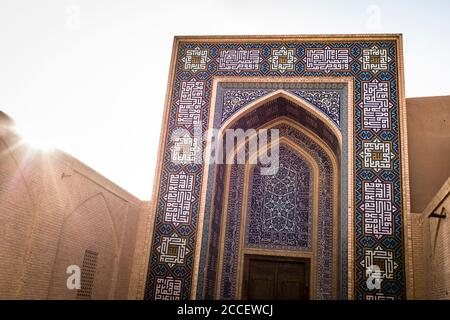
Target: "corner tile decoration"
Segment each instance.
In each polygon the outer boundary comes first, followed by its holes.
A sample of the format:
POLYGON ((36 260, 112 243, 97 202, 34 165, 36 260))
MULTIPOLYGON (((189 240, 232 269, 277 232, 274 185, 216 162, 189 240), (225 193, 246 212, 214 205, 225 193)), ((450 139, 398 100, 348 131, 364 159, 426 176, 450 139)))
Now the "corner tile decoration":
POLYGON ((228 90, 223 93, 223 107, 224 105, 222 116, 222 123, 226 121, 230 117, 246 105, 264 96, 273 91, 274 90, 260 89, 245 89, 241 90, 228 90))
POLYGON ((199 47, 194 47, 196 48, 186 50, 186 55, 181 59, 184 63, 184 68, 185 70, 189 70, 195 73, 198 71, 205 70, 207 69, 207 65, 210 60, 209 56, 208 49, 203 49, 199 47))
POLYGON ((387 49, 383 48, 378 48, 376 45, 368 49, 363 49, 363 54, 360 60, 362 62, 362 66, 364 70, 370 70, 377 74, 380 71, 384 71, 388 70, 388 65, 392 58, 389 57, 387 49))
MULTIPOLYGON (((342 108, 350 97, 353 125, 347 134, 352 136, 354 144, 347 162, 353 164, 353 176, 342 179, 351 179, 354 188, 345 191, 352 194, 354 211, 352 216, 353 232, 347 236, 347 210, 344 204, 340 214, 342 219, 341 234, 354 242, 354 251, 347 257, 347 246, 342 245, 342 280, 338 295, 346 300, 348 281, 353 281, 351 295, 354 299, 381 300, 406 298, 404 231, 403 213, 405 209, 402 171, 404 165, 401 152, 400 119, 401 90, 399 40, 397 36, 373 36, 300 37, 196 37, 177 38, 166 110, 167 117, 162 135, 161 168, 156 177, 158 184, 155 194, 155 219, 145 295, 145 299, 190 299, 195 286, 197 299, 214 298, 208 291, 208 277, 213 278, 217 268, 211 268, 209 262, 217 264, 217 246, 208 247, 218 237, 208 229, 210 225, 221 225, 216 219, 221 207, 216 205, 213 212, 201 212, 199 203, 203 193, 212 198, 209 188, 202 190, 205 165, 194 161, 196 151, 205 149, 206 142, 195 141, 187 136, 170 141, 173 132, 182 128, 193 134, 193 127, 199 125, 204 133, 209 127, 210 113, 218 98, 213 102, 213 81, 219 77, 242 78, 241 84, 248 83, 249 77, 280 79, 286 82, 299 77, 313 85, 320 84, 319 78, 351 79, 353 91, 346 99, 332 89, 310 88, 289 88, 283 89, 310 104, 329 119, 343 132, 348 117, 342 108), (373 290, 367 287, 368 269, 373 265, 381 266, 381 288, 373 290), (197 251, 198 232, 202 232, 202 242, 197 251), (203 222, 203 230, 198 230, 200 217, 203 222), (353 269, 347 269, 347 261, 352 261, 353 269), (199 266, 194 270, 196 258, 199 266)), ((219 125, 247 105, 275 91, 277 87, 243 88, 224 89, 218 114, 213 115, 219 125)), ((333 256, 321 250, 317 272, 325 275, 316 279, 317 299, 331 299, 331 284, 328 277, 333 256)), ((323 244, 332 246, 329 223, 325 215, 319 228, 325 228, 318 233, 323 244)), ((225 249, 224 253, 228 258, 225 272, 234 273, 237 256, 230 241, 230 249, 225 249)), ((276 223, 266 228, 281 228, 287 232, 295 227, 288 214, 284 223, 276 223)), ((221 285, 220 295, 232 297, 236 283, 221 285)), ((243 174, 243 168, 237 168, 232 182, 238 184, 243 174)), ((238 228, 230 214, 231 222, 226 228, 238 228)), ((281 179, 282 183, 289 187, 291 181, 281 179)), ((306 232, 301 243, 308 245, 306 232)), ((290 129, 282 128, 289 135, 295 135, 290 129)), ((225 179, 219 170, 218 182, 225 179)), ((261 184, 265 188, 273 182, 267 181, 261 184)), ((227 240, 232 241, 236 234, 230 234, 227 240)), ((307 143, 303 137, 299 143, 307 143)), ((290 211, 294 204, 291 198, 290 211)))

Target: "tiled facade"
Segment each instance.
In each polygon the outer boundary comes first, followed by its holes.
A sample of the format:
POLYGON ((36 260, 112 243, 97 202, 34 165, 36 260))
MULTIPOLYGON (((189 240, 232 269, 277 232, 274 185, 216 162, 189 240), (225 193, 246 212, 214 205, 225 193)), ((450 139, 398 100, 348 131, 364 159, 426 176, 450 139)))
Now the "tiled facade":
MULTIPOLYGON (((169 279, 181 282, 180 291, 176 291, 176 299, 205 298, 205 271, 207 260, 217 261, 210 242, 218 237, 211 224, 216 220, 212 215, 215 207, 210 205, 214 195, 216 169, 207 167, 200 163, 171 162, 174 143, 170 139, 174 132, 184 129, 193 133, 195 124, 202 133, 212 128, 227 130, 235 120, 238 129, 244 116, 248 119, 246 128, 255 128, 284 115, 313 131, 320 127, 318 135, 324 141, 335 139, 329 144, 342 161, 337 169, 342 180, 342 196, 338 230, 328 231, 326 236, 343 238, 334 255, 339 257, 340 273, 339 298, 362 299, 405 299, 411 283, 410 264, 409 224, 407 220, 409 201, 405 135, 403 66, 401 36, 397 35, 339 36, 269 36, 179 37, 175 38, 165 111, 154 194, 155 219, 145 299, 155 299, 163 283, 157 279, 169 279), (173 267, 162 260, 157 250, 166 238, 175 232, 187 238, 184 263, 173 267), (366 283, 370 276, 364 263, 370 250, 386 258, 386 265, 393 266, 376 293, 368 289, 366 283), (254 111, 261 106, 258 101, 270 102, 279 96, 296 103, 274 114, 269 109, 264 115, 254 111), (172 183, 176 177, 183 177, 183 188, 172 183), (183 220, 171 221, 174 214, 183 220)), ((243 243, 236 243, 232 248, 242 247, 243 243)), ((204 142, 203 148, 208 151, 208 141, 204 142)), ((327 287, 331 286, 331 278, 327 277, 327 287)), ((324 299, 333 297, 325 294, 324 299)), ((239 272, 231 276, 239 277, 239 272)))

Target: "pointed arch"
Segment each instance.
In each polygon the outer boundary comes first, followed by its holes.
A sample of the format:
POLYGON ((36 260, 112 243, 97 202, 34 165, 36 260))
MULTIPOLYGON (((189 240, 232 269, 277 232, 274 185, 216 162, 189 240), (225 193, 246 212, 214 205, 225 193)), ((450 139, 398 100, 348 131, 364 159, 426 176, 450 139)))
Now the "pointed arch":
POLYGON ((65 268, 70 265, 74 264, 81 267, 83 262, 85 250, 92 250, 98 254, 94 285, 92 293, 92 299, 106 299, 110 297, 114 288, 114 275, 118 261, 117 257, 120 247, 120 243, 115 230, 107 200, 102 192, 95 192, 82 201, 68 214, 64 218, 60 231, 56 253, 53 264, 52 271, 52 277, 49 285, 48 298, 52 299, 56 297, 63 297, 74 300, 76 293, 67 291, 64 286, 65 282, 65 268))
POLYGON ((95 198, 99 197, 101 198, 105 208, 106 208, 107 214, 108 219, 106 220, 108 221, 112 231, 114 239, 114 243, 116 247, 119 245, 119 236, 117 233, 116 227, 112 218, 111 211, 111 210, 108 204, 107 200, 104 195, 103 192, 98 192, 89 196, 85 199, 80 202, 77 206, 64 217, 63 222, 63 226, 66 224, 69 219, 74 213, 78 211, 78 209, 90 202, 94 200, 95 198))
MULTIPOLYGON (((331 253, 335 258, 339 253, 339 230, 338 228, 340 217, 339 218, 340 207, 338 199, 339 197, 339 164, 338 157, 328 145, 318 135, 304 127, 296 121, 286 116, 280 116, 255 129, 268 129, 275 128, 281 125, 285 125, 294 129, 319 144, 323 151, 331 161, 332 171, 333 189, 332 196, 334 205, 331 214, 335 223, 333 223, 333 248, 331 253)), ((220 297, 220 288, 224 284, 220 283, 221 271, 222 266, 220 261, 223 261, 223 252, 220 248, 220 254, 217 267, 219 271, 215 283, 215 298, 220 297)), ((338 272, 339 266, 333 262, 333 273, 336 277, 332 284, 332 295, 336 298, 340 272, 338 272)), ((240 252, 239 257, 237 297, 241 297, 241 289, 243 260, 240 252)), ((284 137, 279 137, 277 142, 284 143, 298 151, 304 155, 305 153, 301 151, 302 148, 298 146, 288 138, 284 137)), ((227 201, 223 200, 220 237, 222 238, 225 233, 223 228, 226 223, 224 221, 226 214, 225 209, 227 201)), ((311 293, 315 292, 317 280, 312 270, 311 275, 311 293)), ((242 142, 232 150, 233 158, 237 155, 238 150, 244 148, 246 142, 242 142)), ((217 186, 216 177, 217 171, 213 175, 212 190, 212 194, 215 195, 217 186)), ((225 180, 227 186, 229 182, 229 164, 225 164, 226 169, 225 180)), ((316 256, 310 258, 314 261, 313 266, 317 265, 316 256)), ((285 251, 281 255, 290 256, 293 254, 285 251)), ((214 210, 214 204, 212 204, 211 211, 211 215, 214 210)), ((226 186, 224 195, 229 194, 226 186)), ((254 132, 253 135, 249 135, 249 139, 256 135, 254 132)), ((223 242, 220 243, 219 248, 223 247, 223 242)), ((281 250, 278 252, 273 254, 281 254, 281 250)), ((244 176, 248 176, 247 170, 244 176)), ((313 228, 317 229, 317 223, 313 228)), ((241 252, 247 252, 248 248, 241 252)), ((243 234, 241 229, 241 236, 243 234)))
MULTIPOLYGON (((317 227, 319 218, 318 209, 319 171, 319 167, 317 161, 311 156, 307 150, 297 144, 288 137, 283 136, 272 142, 268 142, 268 144, 276 143, 287 147, 298 155, 310 166, 312 175, 312 187, 314 194, 312 208, 312 218, 313 220, 311 234, 311 246, 310 250, 297 252, 286 250, 279 250, 273 251, 269 254, 271 250, 263 249, 252 249, 246 248, 243 242, 246 235, 247 219, 248 201, 242 201, 242 215, 239 229, 241 235, 236 282, 236 299, 242 299, 242 289, 244 262, 244 255, 252 251, 260 255, 275 255, 306 258, 310 259, 313 271, 317 264, 317 244, 314 240, 317 236, 317 227)), ((215 299, 221 299, 220 292, 222 284, 222 278, 224 254, 225 232, 227 227, 228 211, 228 196, 226 196, 224 202, 220 235, 220 247, 217 264, 216 288, 215 299)), ((244 191, 243 199, 246 199, 251 191, 248 189, 252 168, 255 166, 251 160, 256 158, 262 151, 259 150, 250 155, 249 162, 245 164, 244 175, 244 191)), ((316 288, 316 280, 315 273, 311 272, 309 278, 311 285, 309 289, 310 297, 314 296, 316 288)), ((227 163, 225 171, 226 191, 230 188, 231 165, 227 163)), ((291 119, 287 120, 283 119, 274 124, 265 125, 269 128, 279 124, 294 125, 291 119)), ((238 147, 234 152, 234 156, 236 156, 238 147)), ((332 160, 334 169, 336 164, 332 160)), ((242 144, 239 148, 243 148, 242 144)))
POLYGON ((223 135, 223 132, 227 129, 231 128, 239 119, 245 116, 251 112, 263 106, 272 101, 274 101, 279 98, 283 98, 291 102, 295 106, 304 110, 313 115, 325 125, 336 137, 339 142, 339 144, 342 148, 342 136, 340 130, 325 114, 320 111, 313 105, 307 101, 284 90, 280 89, 273 92, 263 96, 248 104, 243 107, 224 122, 221 126, 219 130, 219 134, 223 135))

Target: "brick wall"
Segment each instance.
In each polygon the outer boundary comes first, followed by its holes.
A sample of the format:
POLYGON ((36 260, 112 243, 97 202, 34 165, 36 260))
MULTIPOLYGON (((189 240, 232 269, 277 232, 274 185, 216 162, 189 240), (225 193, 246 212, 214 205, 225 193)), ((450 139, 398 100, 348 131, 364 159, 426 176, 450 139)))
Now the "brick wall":
POLYGON ((414 296, 411 299, 424 299, 426 291, 425 286, 425 267, 423 257, 423 219, 421 214, 413 213, 412 212, 411 217, 412 248, 413 270, 414 296))
POLYGON ((140 298, 143 282, 140 278, 145 273, 146 265, 142 257, 147 255, 148 248, 144 245, 147 237, 143 231, 149 220, 149 204, 141 201, 68 154, 57 150, 46 153, 34 150, 22 144, 17 135, 11 130, 12 122, 6 115, 0 113, 0 299, 77 299, 77 290, 68 290, 66 285, 67 277, 66 270, 69 265, 78 265, 81 269, 86 249, 97 253, 97 263, 92 288, 91 299, 133 299, 140 298))
POLYGON ((450 191, 450 176, 421 214, 412 214, 413 252, 414 276, 414 299, 450 299, 450 217, 443 218, 429 217, 432 212, 441 213, 444 207, 448 215, 450 212, 450 198, 448 195, 450 191))
POLYGON ((429 214, 433 212, 440 213, 444 207, 449 215, 450 211, 450 197, 447 196, 450 191, 450 176, 442 187, 425 209, 422 214, 423 222, 423 237, 424 259, 426 263, 426 271, 425 275, 426 279, 426 297, 433 299, 450 299, 450 215, 444 219, 434 218, 428 218, 429 214), (437 205, 443 200, 445 201, 438 206, 437 205))
MULTIPOLYGON (((428 218, 429 214, 444 197, 450 188, 448 177, 450 172, 450 96, 443 96, 439 97, 408 98, 406 104, 408 127, 408 147, 411 206, 411 228, 414 294, 409 298, 418 299, 449 299, 448 292, 450 288, 450 241, 449 218, 444 219, 428 218)), ((450 205, 448 198, 436 211, 440 211, 444 207, 449 211, 450 205)))

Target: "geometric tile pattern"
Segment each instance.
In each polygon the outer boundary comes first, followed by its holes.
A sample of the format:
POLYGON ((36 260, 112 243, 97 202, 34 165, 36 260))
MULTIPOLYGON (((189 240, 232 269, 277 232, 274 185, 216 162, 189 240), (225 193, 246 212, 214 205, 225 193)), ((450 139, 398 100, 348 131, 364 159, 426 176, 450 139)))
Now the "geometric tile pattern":
POLYGON ((375 250, 369 249, 364 250, 364 260, 361 261, 361 266, 369 270, 373 266, 378 266, 380 273, 379 275, 381 279, 394 279, 394 271, 397 267, 397 264, 394 259, 393 251, 385 250, 379 246, 374 249, 375 250))
POLYGON ((172 156, 171 158, 174 163, 178 164, 201 163, 201 148, 197 137, 192 137, 188 132, 183 135, 174 137, 173 139, 174 143, 171 148, 172 156))
POLYGON ((239 260, 240 229, 241 223, 241 212, 243 200, 242 194, 243 190, 244 165, 232 165, 229 182, 230 186, 230 193, 228 199, 228 208, 225 235, 225 240, 223 246, 223 261, 222 284, 220 287, 220 299, 225 299, 227 300, 236 298, 237 282, 236 284, 237 272, 237 268, 239 260))
POLYGON ((171 237, 163 236, 161 244, 157 249, 160 254, 160 262, 167 263, 171 268, 176 264, 184 264, 185 255, 190 252, 186 247, 187 239, 179 236, 174 232, 171 237))
POLYGON ((193 200, 192 192, 193 194, 193 183, 194 179, 193 174, 188 174, 183 171, 179 173, 169 175, 168 193, 166 195, 166 208, 164 221, 170 223, 176 226, 179 224, 188 224, 190 220, 191 201, 193 200))
POLYGON ((313 196, 311 167, 294 151, 289 149, 281 144, 279 152, 279 168, 277 173, 273 175, 261 175, 259 165, 253 169, 253 176, 251 192, 251 208, 247 216, 246 246, 260 248, 310 250, 311 244, 312 212, 313 208, 312 203, 313 196))
POLYGON ((198 125, 200 122, 200 114, 201 108, 204 103, 203 99, 204 87, 204 82, 193 79, 190 81, 183 81, 181 85, 181 90, 179 99, 176 103, 178 107, 177 118, 177 123, 188 127, 192 125, 198 125))
POLYGON ((296 49, 287 49, 284 45, 278 49, 271 49, 271 56, 268 60, 271 62, 270 66, 271 70, 278 71, 281 73, 288 71, 295 71, 295 64, 297 60, 296 55, 296 49))
POLYGON ((374 46, 368 49, 363 49, 363 53, 360 59, 362 63, 362 68, 365 70, 370 70, 375 73, 377 73, 380 71, 384 71, 388 70, 388 64, 392 59, 389 57, 387 49, 381 49, 376 46, 374 46))
MULTIPOLYGON (((204 264, 194 271, 194 255, 203 255, 206 247, 202 245, 200 254, 195 249, 199 216, 206 222, 203 237, 207 240, 210 212, 200 212, 198 202, 203 191, 202 187, 204 163, 183 163, 192 158, 183 159, 177 163, 171 160, 175 141, 170 141, 173 132, 180 129, 189 129, 198 124, 204 130, 208 129, 208 122, 213 90, 213 80, 217 77, 242 77, 244 84, 249 77, 272 78, 311 78, 310 84, 319 84, 315 80, 324 77, 345 77, 353 79, 352 110, 353 125, 350 132, 354 142, 353 159, 348 159, 354 169, 352 196, 355 210, 353 235, 347 235, 355 241, 354 256, 349 258, 354 261, 354 298, 359 299, 387 298, 406 299, 403 238, 402 167, 399 113, 400 82, 398 66, 397 37, 375 38, 367 36, 358 38, 300 38, 291 37, 266 39, 261 37, 212 40, 207 39, 192 41, 186 39, 178 40, 175 50, 167 110, 168 120, 163 141, 161 169, 158 173, 160 183, 155 195, 155 217, 154 232, 145 297, 149 299, 172 298, 189 299, 192 289, 193 272, 198 272, 200 282, 203 276, 204 264), (366 283, 367 277, 364 266, 366 250, 379 250, 392 253, 389 257, 393 262, 394 268, 387 269, 394 276, 385 278, 377 292, 368 291, 366 283), (160 254, 157 250, 164 237, 170 237, 175 233, 186 240, 186 249, 183 264, 177 263, 170 267, 168 262, 160 261, 160 254), (320 56, 307 58, 308 51, 319 49, 320 56), (389 143, 389 147, 383 146, 379 151, 379 143, 389 143), (380 183, 373 190, 370 183, 380 183), (257 63, 256 50, 260 58, 257 63), (374 143, 378 145, 367 145, 363 143, 374 143)), ((346 281, 342 281, 342 296, 346 298, 346 281)), ((201 298, 203 293, 200 288, 197 297, 201 298)), ((321 108, 311 103, 315 107, 322 112, 321 108)))
POLYGON ((373 141, 367 142, 363 142, 363 151, 360 155, 363 159, 363 168, 371 168, 377 172, 383 169, 391 169, 391 161, 395 156, 392 152, 391 142, 381 142, 377 137, 373 141))
POLYGON ((225 49, 221 50, 219 55, 218 62, 219 63, 218 70, 235 70, 238 74, 242 71, 246 71, 259 70, 259 64, 262 59, 260 55, 260 50, 255 49, 247 50, 240 47, 237 49, 225 49))
POLYGON ((306 49, 306 56, 304 60, 306 64, 306 70, 311 71, 323 71, 328 74, 331 71, 349 71, 350 65, 352 59, 350 55, 349 49, 333 49, 327 46, 323 49, 306 49))
POLYGON ((375 235, 375 237, 380 238, 384 235, 392 235, 393 231, 393 214, 396 210, 396 208, 393 204, 392 199, 392 184, 380 181, 380 179, 377 179, 373 182, 364 182, 363 197, 365 202, 361 205, 361 209, 364 213, 364 227, 366 233, 375 235))
POLYGON ((188 49, 186 52, 186 56, 181 59, 184 63, 184 69, 192 71, 194 73, 201 70, 206 70, 207 66, 207 64, 210 60, 208 52, 208 50, 204 49, 199 48, 201 47, 197 47, 193 49, 188 49))
POLYGON ((223 93, 223 105, 221 121, 223 123, 237 111, 246 105, 259 98, 268 94, 274 90, 262 89, 244 89, 240 90, 225 90, 223 93))
MULTIPOLYGON (((293 89, 286 91, 304 99, 316 107, 338 126, 340 126, 340 93, 336 90, 310 90, 312 89, 302 90, 293 89)), ((222 98, 223 103, 221 123, 224 122, 236 112, 253 101, 258 99, 274 91, 273 89, 231 89, 229 90, 224 90, 222 98)))
POLYGON ((338 91, 330 90, 292 90, 290 92, 304 99, 312 104, 323 113, 327 116, 339 127, 340 125, 340 95, 338 91))
POLYGON ((363 127, 366 129, 372 129, 376 132, 382 129, 390 129, 391 125, 391 121, 390 110, 393 106, 389 99, 389 90, 387 81, 380 81, 375 79, 371 82, 363 82, 363 100, 360 105, 363 110, 363 127))
POLYGON ((169 276, 164 278, 157 278, 156 281, 155 296, 155 300, 181 300, 181 293, 182 281, 179 279, 175 279, 169 276))
POLYGON ((281 232, 293 232, 295 229, 296 221, 294 212, 297 208, 297 204, 294 198, 298 191, 296 181, 298 178, 297 172, 288 166, 281 163, 276 174, 267 176, 265 187, 265 195, 263 203, 263 215, 261 228, 263 232, 273 232, 277 234, 281 232))

